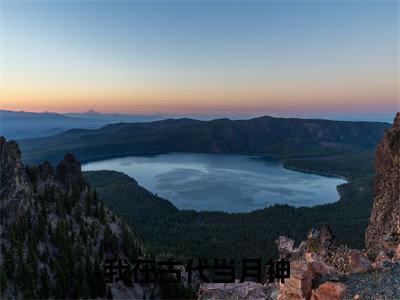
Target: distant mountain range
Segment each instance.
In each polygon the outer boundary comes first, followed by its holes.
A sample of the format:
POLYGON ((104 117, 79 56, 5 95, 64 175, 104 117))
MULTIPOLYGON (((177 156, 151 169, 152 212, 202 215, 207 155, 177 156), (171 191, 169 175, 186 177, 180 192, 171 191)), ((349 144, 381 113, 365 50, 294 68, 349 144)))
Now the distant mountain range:
POLYGON ((126 122, 146 122, 159 120, 168 118, 168 116, 161 114, 148 115, 132 114, 105 113, 102 113, 92 109, 88 110, 88 111, 81 113, 74 112, 70 113, 64 113, 63 115, 68 117, 88 119, 108 121, 107 122, 111 123, 126 122))
POLYGON ((135 115, 113 114, 104 114, 92 110, 82 113, 72 113, 62 114, 50 112, 40 112, 42 113, 20 111, 0 110, 0 135, 10 139, 32 138, 37 137, 50 136, 64 131, 69 129, 76 128, 95 129, 110 123, 127 122, 142 122, 159 120, 167 117, 160 115, 149 116, 135 115))
MULTIPOLYGON (((22 111, 0 110, 0 135, 10 139, 18 139, 51 136, 69 129, 79 128, 84 129, 96 129, 108 124, 124 122, 130 123, 135 122, 148 122, 172 118, 179 118, 183 115, 170 115, 158 114, 148 115, 132 114, 102 113, 91 109, 82 113, 78 112, 64 113, 63 114, 51 112, 28 112, 22 111)), ((191 115, 194 119, 208 120, 219 117, 211 115, 191 115)), ((236 118, 244 118, 244 116, 236 116, 236 118)))
MULTIPOLYGON (((124 122, 128 123, 137 122, 149 122, 163 120, 170 118, 178 118, 187 117, 199 120, 211 120, 223 117, 227 117, 231 119, 240 120, 254 118, 256 115, 228 115, 172 114, 168 115, 159 113, 150 115, 110 113, 103 113, 92 109, 85 112, 56 113, 52 112, 28 112, 22 111, 0 110, 0 135, 10 139, 15 139, 32 138, 50 136, 60 133, 66 130, 79 128, 84 129, 96 129, 108 124, 124 122)), ((391 121, 391 117, 381 116, 368 117, 356 116, 332 116, 324 116, 325 119, 329 119, 345 121, 391 121)), ((311 117, 305 115, 299 117, 307 118, 311 117)), ((315 119, 324 119, 320 116, 315 119)))
POLYGON ((126 123, 110 124, 95 130, 83 129, 72 129, 54 136, 34 139, 27 139, 19 141, 23 154, 24 160, 29 163, 41 162, 46 159, 53 162, 59 161, 66 152, 74 153, 78 158, 85 161, 112 156, 121 156, 133 154, 166 153, 170 152, 227 153, 265 155, 273 155, 282 159, 332 157, 367 152, 372 153, 385 130, 390 127, 390 123, 374 122, 356 122, 289 118, 277 118, 265 116, 246 120, 217 119, 209 121, 202 121, 185 118, 142 123, 126 123))

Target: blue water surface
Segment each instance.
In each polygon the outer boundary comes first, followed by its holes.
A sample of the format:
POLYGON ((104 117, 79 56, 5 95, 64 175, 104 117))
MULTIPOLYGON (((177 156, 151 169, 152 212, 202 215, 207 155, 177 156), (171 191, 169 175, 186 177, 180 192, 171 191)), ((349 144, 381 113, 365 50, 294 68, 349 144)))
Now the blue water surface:
POLYGON ((134 156, 91 162, 83 165, 82 170, 113 170, 122 172, 137 180, 140 185, 162 197, 167 199, 180 209, 235 212, 246 212, 272 205, 277 203, 295 206, 311 206, 338 201, 339 197, 336 189, 337 185, 344 183, 343 179, 295 171, 283 168, 279 159, 243 155, 213 154, 186 154, 178 153, 147 156, 134 156))

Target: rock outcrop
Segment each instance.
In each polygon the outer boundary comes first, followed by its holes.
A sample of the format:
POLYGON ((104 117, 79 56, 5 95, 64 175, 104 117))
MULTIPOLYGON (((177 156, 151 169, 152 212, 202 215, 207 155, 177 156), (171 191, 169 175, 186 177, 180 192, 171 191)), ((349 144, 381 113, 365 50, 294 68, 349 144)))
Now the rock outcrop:
POLYGON ((276 287, 272 285, 268 284, 264 284, 253 282, 245 282, 241 283, 237 282, 238 283, 206 283, 201 285, 198 292, 198 300, 209 300, 232 299, 276 299, 278 291, 276 287))
POLYGON ((374 204, 369 224, 366 233, 366 250, 351 249, 337 243, 331 230, 327 227, 320 230, 313 229, 308 234, 306 243, 307 247, 304 257, 299 256, 299 251, 293 247, 294 242, 286 237, 280 237, 277 242, 282 257, 292 259, 291 266, 293 276, 280 287, 279 299, 333 299, 352 298, 356 299, 385 298, 400 298, 400 240, 400 113, 396 114, 392 128, 387 131, 378 147, 375 160, 376 174, 374 185, 374 204), (373 259, 372 263, 368 258, 373 259))
POLYGON ((374 203, 369 223, 365 237, 367 249, 372 253, 376 253, 380 250, 392 252, 396 250, 396 248, 400 241, 400 113, 397 113, 393 123, 393 127, 386 132, 383 139, 377 149, 375 162, 376 174, 374 185, 374 203))
MULTIPOLYGON (((373 263, 367 258, 367 251, 351 249, 338 243, 330 238, 328 244, 320 233, 327 229, 317 230, 313 229, 309 233, 306 243, 313 246, 304 253, 303 257, 299 256, 297 251, 292 251, 293 257, 285 246, 282 255, 291 261, 291 277, 279 286, 279 300, 294 299, 329 299, 333 300, 357 298, 366 299, 387 299, 400 298, 400 291, 398 287, 400 283, 400 262, 397 258, 397 254, 393 254, 380 250, 373 263)), ((288 237, 280 237, 279 241, 285 241, 285 245, 293 245, 288 237)), ((400 243, 397 248, 400 249, 400 243)))
POLYGON ((16 213, 22 214, 29 205, 32 200, 31 192, 32 186, 30 182, 21 160, 21 153, 17 143, 14 141, 6 142, 5 137, 0 137, 0 206, 1 218, 5 221, 7 220, 16 213))
POLYGON ((106 285, 103 269, 105 259, 130 259, 134 257, 145 257, 144 248, 127 226, 101 203, 95 192, 90 190, 82 174, 79 161, 71 154, 67 154, 57 167, 53 167, 48 161, 37 167, 30 167, 22 165, 21 154, 18 145, 15 141, 7 141, 0 136, 0 245, 1 298, 91 298, 102 297, 127 298, 160 297, 161 290, 159 284, 144 285, 136 283, 126 285, 121 281, 106 285))
POLYGON ((76 159, 74 155, 67 153, 63 159, 57 167, 55 176, 59 181, 66 192, 70 192, 72 188, 77 188, 79 192, 86 188, 86 184, 84 179, 81 173, 81 167, 80 162, 76 159))
MULTIPOLYGON (((349 248, 336 242, 332 229, 325 227, 321 229, 313 229, 308 232, 307 239, 295 247, 295 242, 288 237, 282 236, 276 241, 280 257, 290 261, 290 278, 285 280, 284 284, 279 284, 279 293, 261 294, 268 299, 288 300, 290 299, 319 300, 358 299, 400 299, 400 113, 397 113, 392 128, 387 131, 377 150, 375 163, 376 169, 376 175, 374 185, 374 204, 369 224, 366 233, 366 243, 367 249, 363 250, 349 248)), ((200 299, 233 298, 259 299, 260 293, 250 293, 247 288, 236 283, 231 286, 223 286, 213 287, 209 285, 201 287, 200 299)), ((260 290, 263 285, 254 283, 252 290, 260 290)))
POLYGON ((337 282, 327 282, 322 284, 317 288, 313 290, 311 296, 311 300, 334 300, 343 298, 343 297, 347 290, 347 286, 345 284, 337 282))
POLYGON ((312 283, 315 278, 316 274, 312 264, 304 260, 295 260, 290 263, 291 274, 289 279, 285 280, 284 284, 280 284, 280 289, 278 298, 279 300, 294 299, 309 299, 312 292, 312 283))

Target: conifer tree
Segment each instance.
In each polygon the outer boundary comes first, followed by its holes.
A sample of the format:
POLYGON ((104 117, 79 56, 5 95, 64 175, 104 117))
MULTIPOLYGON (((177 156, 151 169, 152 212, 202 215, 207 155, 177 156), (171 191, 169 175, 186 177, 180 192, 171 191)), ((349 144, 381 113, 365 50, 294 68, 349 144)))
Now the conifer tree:
POLYGON ((96 279, 94 275, 93 268, 93 264, 91 261, 90 257, 87 257, 86 260, 85 270, 89 292, 91 298, 96 298, 97 296, 97 286, 96 279))
POLYGON ((54 275, 55 280, 55 284, 53 293, 55 297, 55 298, 59 298, 63 299, 67 298, 68 294, 68 288, 69 284, 68 283, 68 279, 65 271, 62 267, 59 261, 55 262, 55 277, 54 275))
POLYGON ((10 249, 5 249, 4 256, 4 267, 7 278, 12 278, 13 275, 15 271, 16 266, 15 261, 13 250, 13 248, 11 245, 10 249))
POLYGON ((0 290, 2 296, 7 288, 7 278, 6 273, 3 267, 0 267, 0 290))
POLYGON ((50 285, 48 273, 46 268, 43 268, 41 271, 40 277, 40 281, 39 298, 47 299, 50 295, 50 285))
POLYGON ((103 269, 100 266, 98 259, 96 258, 94 266, 94 276, 97 287, 97 295, 101 297, 104 297, 106 293, 106 283, 105 281, 103 269))

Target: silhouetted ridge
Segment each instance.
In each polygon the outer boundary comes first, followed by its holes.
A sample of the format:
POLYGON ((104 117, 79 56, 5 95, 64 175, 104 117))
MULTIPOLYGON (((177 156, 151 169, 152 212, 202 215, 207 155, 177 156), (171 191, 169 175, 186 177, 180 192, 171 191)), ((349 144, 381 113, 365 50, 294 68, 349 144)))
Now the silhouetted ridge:
MULTIPOLYGON (((31 163, 40 162, 47 159, 51 162, 59 161, 66 152, 71 152, 79 159, 84 161, 110 155, 117 156, 133 154, 180 152, 226 153, 266 155, 276 156, 284 160, 301 159, 305 158, 314 160, 318 157, 329 157, 336 158, 340 156, 365 153, 374 150, 390 123, 333 121, 325 120, 275 118, 267 116, 247 120, 230 120, 225 118, 208 121, 201 121, 189 119, 173 119, 144 123, 125 123, 111 124, 95 130, 75 131, 68 131, 52 137, 24 140, 20 142, 23 152, 24 161, 31 163)), ((289 163, 294 166, 294 161, 289 163)))

